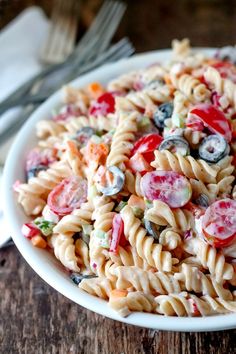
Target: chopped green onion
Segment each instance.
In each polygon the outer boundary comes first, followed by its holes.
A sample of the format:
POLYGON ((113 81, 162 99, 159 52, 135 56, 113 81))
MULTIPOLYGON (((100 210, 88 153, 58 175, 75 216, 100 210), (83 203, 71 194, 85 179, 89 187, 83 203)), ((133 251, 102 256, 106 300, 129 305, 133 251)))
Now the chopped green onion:
POLYGON ((124 201, 121 201, 117 206, 115 209, 115 211, 120 212, 128 203, 124 201))
POLYGON ((172 117, 172 122, 174 126, 180 128, 184 128, 184 120, 183 116, 182 116, 179 114, 174 114, 172 117))
POLYGON ((53 230, 53 229, 56 224, 50 221, 46 220, 42 217, 39 217, 34 220, 34 224, 37 226, 44 236, 50 236, 52 234, 53 230))
POLYGON ((89 245, 90 240, 90 236, 87 234, 82 233, 81 237, 84 242, 88 245, 89 245))
POLYGON ((98 245, 104 248, 108 248, 109 250, 110 246, 110 237, 109 233, 107 233, 101 230, 95 230, 94 235, 96 237, 98 245))
POLYGON ((116 130, 117 129, 113 129, 108 132, 108 133, 112 135, 114 135, 114 134, 116 130))
POLYGON ((95 198, 98 192, 97 189, 95 185, 94 185, 89 188, 88 189, 88 199, 92 199, 95 198))
POLYGON ((142 209, 138 207, 132 207, 133 212, 135 217, 140 218, 140 219, 143 218, 144 214, 144 213, 143 209, 142 209))
POLYGON ((138 123, 137 125, 139 130, 140 129, 145 128, 151 124, 150 119, 148 117, 144 116, 138 123))
POLYGON ((151 201, 147 199, 145 199, 145 203, 148 209, 152 208, 153 206, 153 205, 152 201, 151 201))
POLYGON ((91 139, 90 139, 93 143, 98 144, 102 143, 103 139, 102 141, 102 138, 97 135, 92 135, 91 139))
POLYGON ((88 235, 90 235, 92 231, 93 228, 92 225, 87 224, 83 224, 82 226, 83 232, 83 234, 88 235))

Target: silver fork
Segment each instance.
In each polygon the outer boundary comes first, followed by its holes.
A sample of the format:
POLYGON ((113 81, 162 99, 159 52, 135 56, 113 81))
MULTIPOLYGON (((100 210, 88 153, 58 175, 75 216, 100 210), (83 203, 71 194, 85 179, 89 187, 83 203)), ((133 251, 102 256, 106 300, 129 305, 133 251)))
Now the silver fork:
POLYGON ((73 64, 79 66, 81 63, 86 62, 94 56, 96 52, 101 53, 101 47, 104 51, 109 44, 112 37, 121 19, 126 8, 125 4, 119 1, 105 1, 92 24, 88 30, 78 43, 74 51, 66 61, 65 63, 61 64, 52 65, 35 76, 13 92, 10 96, 0 104, 0 115, 8 109, 21 103, 22 97, 29 95, 29 92, 33 85, 43 79, 44 82, 49 80, 45 80, 47 75, 50 75, 60 70, 73 64))
POLYGON ((78 22, 79 9, 80 5, 80 0, 54 0, 54 4, 50 28, 48 36, 41 49, 40 57, 43 62, 49 64, 60 63, 64 61, 72 52, 74 48, 75 44, 78 22))
MULTIPOLYGON (((99 55, 95 60, 85 63, 78 68, 77 71, 72 73, 70 79, 73 77, 78 76, 87 72, 103 64, 117 61, 123 58, 129 57, 135 51, 128 39, 124 38, 112 46, 104 53, 99 55)), ((17 122, 11 125, 7 130, 0 134, 0 146, 6 142, 10 136, 20 129, 21 126, 28 118, 39 105, 41 101, 43 101, 52 93, 50 92, 36 93, 35 97, 35 102, 27 105, 21 113, 18 118, 17 122)), ((28 103, 25 99, 25 104, 28 103)))

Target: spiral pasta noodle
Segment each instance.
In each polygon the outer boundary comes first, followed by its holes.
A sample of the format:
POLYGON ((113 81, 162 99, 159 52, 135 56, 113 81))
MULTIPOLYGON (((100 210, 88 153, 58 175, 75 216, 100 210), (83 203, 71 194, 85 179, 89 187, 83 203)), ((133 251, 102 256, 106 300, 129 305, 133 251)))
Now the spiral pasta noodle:
POLYGON ((43 121, 39 121, 36 125, 36 131, 37 137, 41 138, 42 139, 48 138, 50 136, 57 136, 61 133, 65 132, 65 127, 60 124, 57 123, 57 122, 46 120, 41 120, 43 121))
POLYGON ((96 118, 92 116, 85 116, 73 117, 67 120, 66 121, 64 125, 66 131, 67 131, 71 134, 75 134, 81 129, 85 127, 91 127, 96 130, 103 131, 109 131, 114 128, 115 128, 115 120, 112 114, 111 114, 106 117, 104 116, 100 116, 99 119, 96 118))
POLYGON ((141 268, 145 270, 153 269, 153 267, 149 265, 147 261, 141 257, 139 255, 135 247, 131 247, 131 246, 124 247, 118 246, 118 250, 117 253, 109 252, 109 258, 115 263, 119 265, 130 266, 135 266, 141 268))
POLYGON ((153 205, 153 207, 147 210, 146 215, 145 215, 147 219, 153 222, 158 225, 164 226, 166 225, 170 225, 173 229, 178 230, 185 231, 190 229, 192 225, 193 220, 192 215, 188 210, 186 210, 178 208, 171 210, 171 209, 167 204, 163 202, 158 200, 154 200, 153 205))
POLYGON ((199 298, 195 295, 184 293, 182 294, 159 295, 154 299, 157 303, 157 307, 156 309, 157 313, 163 314, 169 316, 195 316, 200 314, 201 316, 214 315, 212 314, 222 313, 235 312, 236 310, 235 301, 228 301, 218 298, 213 298, 209 296, 203 296, 199 298))
POLYGON ((89 246, 90 250, 90 261, 91 267, 97 271, 101 267, 102 267, 107 257, 106 253, 103 247, 97 245, 97 239, 95 234, 97 230, 105 232, 109 232, 112 227, 112 221, 115 214, 112 210, 115 204, 109 200, 109 198, 97 196, 94 202, 95 209, 91 218, 95 220, 94 225, 94 229, 91 234, 89 246))
POLYGON ((125 161, 128 161, 128 156, 132 147, 132 143, 134 139, 134 135, 137 130, 136 119, 136 113, 130 114, 120 114, 118 126, 114 135, 113 140, 111 146, 110 152, 107 159, 107 166, 117 165, 122 169, 124 169, 124 165, 125 161))
POLYGON ((92 295, 97 296, 103 299, 108 299, 112 290, 114 289, 114 286, 112 282, 108 279, 104 277, 94 277, 96 278, 87 279, 83 279, 79 285, 79 288, 83 290, 92 295))
POLYGON ((214 276, 217 282, 221 282, 222 279, 229 280, 233 277, 233 269, 232 265, 226 262, 224 255, 220 253, 214 248, 199 239, 193 239, 188 242, 189 244, 186 249, 190 253, 195 254, 201 263, 204 268, 209 270, 210 274, 214 276))
POLYGON ((132 210, 129 206, 127 206, 121 210, 121 215, 124 222, 124 232, 126 237, 129 241, 132 247, 136 247, 139 255, 141 257, 147 261, 147 263, 161 271, 171 271, 173 260, 170 253, 162 250, 162 245, 154 243, 152 238, 146 236, 146 230, 140 226, 140 221, 134 217, 132 210))
POLYGON ((152 273, 133 266, 129 267, 125 266, 120 266, 115 268, 113 272, 117 276, 116 287, 118 289, 124 290, 132 287, 136 291, 141 291, 147 294, 162 294, 177 293, 181 292, 180 282, 171 274, 162 272, 158 272, 152 273))
POLYGON ((235 94, 236 86, 234 82, 229 79, 225 78, 227 79, 222 78, 220 74, 216 69, 212 67, 208 67, 204 74, 204 77, 207 82, 211 85, 212 85, 216 92, 220 94, 224 94, 231 104, 233 104, 234 109, 236 109, 236 98, 235 94))
POLYGON ((92 223, 92 214, 94 209, 92 204, 88 202, 87 203, 83 203, 79 209, 75 209, 72 213, 72 214, 64 216, 58 223, 54 228, 53 231, 56 233, 60 233, 64 235, 70 235, 75 233, 81 231, 82 225, 84 225, 92 223))
POLYGON ((80 268, 80 271, 85 274, 91 274, 92 272, 90 268, 90 264, 89 251, 88 245, 80 238, 75 241, 75 253, 77 257, 77 262, 80 268))
POLYGON ((195 178, 200 180, 205 183, 216 183, 216 177, 219 170, 219 166, 211 166, 203 160, 197 160, 190 156, 183 156, 178 153, 172 153, 167 150, 160 151, 156 150, 155 153, 155 161, 151 165, 158 170, 173 171, 184 174, 187 178, 195 178))
POLYGON ((135 82, 136 84, 137 79, 139 76, 139 72, 137 71, 132 71, 132 72, 124 74, 117 78, 109 82, 108 86, 107 86, 109 91, 128 91, 131 89, 133 89, 135 82))
POLYGON ((78 259, 75 253, 75 247, 73 238, 59 234, 53 234, 50 241, 54 251, 55 256, 56 256, 65 267, 73 271, 78 271, 79 273, 80 269, 77 263, 78 259))
POLYGON ((19 186, 18 193, 18 201, 22 206, 24 210, 27 215, 35 215, 39 214, 42 210, 46 203, 45 200, 50 191, 59 183, 66 177, 71 176, 72 172, 68 165, 62 162, 55 162, 50 168, 45 171, 40 171, 37 177, 31 178, 28 183, 22 184, 19 186))
POLYGON ((125 173, 125 184, 124 189, 128 191, 129 193, 134 194, 138 196, 142 196, 141 185, 140 187, 141 178, 141 174, 139 173, 134 174, 130 171, 132 170, 126 170, 125 173))
POLYGON ((151 295, 142 293, 143 292, 129 292, 126 296, 117 298, 117 297, 110 296, 109 302, 109 306, 120 314, 120 316, 125 317, 129 315, 131 311, 148 312, 153 312, 155 308, 155 303, 154 299, 151 295))
POLYGON ((166 250, 171 251, 175 249, 180 246, 181 246, 182 242, 182 239, 179 233, 178 233, 174 230, 171 228, 166 228, 160 233, 159 238, 159 243, 163 245, 166 250))
POLYGON ((222 298, 226 300, 232 300, 233 296, 229 290, 225 289, 222 283, 217 283, 215 279, 212 275, 205 274, 196 267, 193 267, 188 264, 184 263, 181 266, 181 271, 174 274, 174 276, 181 284, 182 290, 186 290, 189 292, 193 291, 196 293, 202 293, 202 295, 208 295, 212 297, 217 297, 222 298))
POLYGON ((209 98, 210 94, 210 93, 206 86, 197 79, 192 76, 188 74, 184 74, 179 77, 175 76, 176 75, 171 75, 171 80, 174 87, 183 93, 188 99, 192 101, 201 102, 205 101, 209 98))

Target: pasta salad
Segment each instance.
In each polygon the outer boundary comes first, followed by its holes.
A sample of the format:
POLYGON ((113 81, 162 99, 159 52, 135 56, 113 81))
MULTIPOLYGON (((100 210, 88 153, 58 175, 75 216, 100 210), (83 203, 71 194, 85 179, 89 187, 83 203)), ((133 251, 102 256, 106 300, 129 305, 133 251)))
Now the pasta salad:
POLYGON ((52 114, 51 119, 39 121, 36 127, 39 144, 27 154, 25 164, 26 182, 16 181, 13 186, 20 204, 31 220, 22 226, 22 233, 35 246, 53 253, 65 268, 71 280, 83 291, 106 300, 111 308, 126 316, 133 311, 142 311, 171 316, 203 316, 223 313, 236 312, 236 188, 235 184, 236 118, 236 83, 235 48, 222 48, 211 58, 191 49, 188 39, 180 41, 174 40, 171 60, 167 63, 157 63, 142 69, 127 73, 109 82, 106 87, 95 81, 83 88, 66 87, 64 91, 64 102, 61 108, 52 114))

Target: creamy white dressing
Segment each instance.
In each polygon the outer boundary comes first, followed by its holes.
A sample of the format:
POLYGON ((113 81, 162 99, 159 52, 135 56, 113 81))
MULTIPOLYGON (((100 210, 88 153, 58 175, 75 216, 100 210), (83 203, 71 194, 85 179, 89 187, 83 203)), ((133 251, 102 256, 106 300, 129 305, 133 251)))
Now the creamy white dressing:
POLYGON ((57 214, 56 214, 52 211, 51 210, 47 204, 43 209, 42 214, 45 219, 45 220, 50 221, 56 224, 57 223, 59 222, 59 218, 57 214))
POLYGON ((198 236, 203 239, 204 239, 204 236, 202 230, 202 220, 203 216, 199 217, 201 218, 195 218, 194 221, 194 228, 197 235, 198 236))

